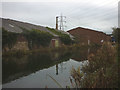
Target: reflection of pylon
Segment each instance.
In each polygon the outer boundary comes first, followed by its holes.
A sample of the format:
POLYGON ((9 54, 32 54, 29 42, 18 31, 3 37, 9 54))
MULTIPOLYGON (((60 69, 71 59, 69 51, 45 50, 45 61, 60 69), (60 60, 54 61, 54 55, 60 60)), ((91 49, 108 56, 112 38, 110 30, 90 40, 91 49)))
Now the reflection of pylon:
POLYGON ((56 30, 64 30, 64 28, 67 27, 63 24, 67 22, 65 20, 66 16, 62 16, 62 13, 61 16, 57 16, 56 19, 56 30))

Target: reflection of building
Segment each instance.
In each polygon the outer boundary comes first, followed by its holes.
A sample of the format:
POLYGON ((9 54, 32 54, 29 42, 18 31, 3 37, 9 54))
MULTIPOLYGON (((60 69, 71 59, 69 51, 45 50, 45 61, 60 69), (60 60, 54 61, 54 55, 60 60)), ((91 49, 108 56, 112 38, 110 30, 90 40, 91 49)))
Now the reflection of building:
POLYGON ((104 43, 100 41, 102 40, 103 41, 110 41, 111 37, 102 32, 89 29, 85 28, 83 28, 80 27, 67 31, 76 38, 79 43, 84 44, 89 44, 93 43, 97 44, 101 44, 104 43))

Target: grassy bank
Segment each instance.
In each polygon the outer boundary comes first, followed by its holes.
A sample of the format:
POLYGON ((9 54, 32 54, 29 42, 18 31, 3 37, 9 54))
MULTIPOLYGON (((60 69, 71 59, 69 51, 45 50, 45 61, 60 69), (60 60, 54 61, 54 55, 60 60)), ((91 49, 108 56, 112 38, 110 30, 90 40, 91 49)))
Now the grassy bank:
POLYGON ((100 46, 91 45, 87 46, 89 45, 74 44, 72 45, 64 45, 60 47, 56 48, 44 47, 38 48, 40 49, 26 50, 15 50, 4 52, 2 54, 3 57, 10 56, 10 57, 15 56, 22 56, 31 54, 36 53, 43 53, 58 52, 62 52, 60 53, 65 52, 69 52, 74 53, 76 51, 80 51, 78 50, 83 51, 81 50, 85 51, 83 50, 90 48, 94 49, 94 50, 99 48, 100 46))

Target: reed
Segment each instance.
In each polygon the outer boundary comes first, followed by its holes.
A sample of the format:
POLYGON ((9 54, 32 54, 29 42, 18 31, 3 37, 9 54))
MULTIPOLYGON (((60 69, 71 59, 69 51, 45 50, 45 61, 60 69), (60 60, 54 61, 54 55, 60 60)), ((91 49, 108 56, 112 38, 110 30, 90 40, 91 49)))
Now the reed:
POLYGON ((72 74, 71 75, 73 78, 77 87, 86 88, 118 88, 118 67, 116 47, 111 45, 111 43, 104 43, 100 49, 98 50, 96 54, 93 54, 89 55, 88 59, 89 63, 90 64, 85 65, 82 69, 82 72, 81 74, 80 72, 80 69, 75 70, 75 69, 72 70, 72 74), (84 75, 82 74, 82 73, 84 73, 84 75), (84 77, 80 76, 83 75, 83 76, 84 77))

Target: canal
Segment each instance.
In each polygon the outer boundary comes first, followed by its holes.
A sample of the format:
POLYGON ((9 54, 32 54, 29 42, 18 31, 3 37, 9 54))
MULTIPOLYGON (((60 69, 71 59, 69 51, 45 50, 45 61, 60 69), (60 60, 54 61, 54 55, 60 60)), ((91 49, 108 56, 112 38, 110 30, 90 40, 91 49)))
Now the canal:
POLYGON ((83 50, 79 50, 72 52, 64 52, 64 50, 61 54, 61 52, 41 53, 35 53, 30 55, 26 55, 22 57, 3 57, 3 78, 2 76, 3 82, 3 88, 46 88, 44 87, 51 88, 64 88, 67 86, 72 87, 71 84, 70 79, 71 77, 72 79, 71 74, 72 67, 76 68, 80 67, 82 70, 82 66, 86 65, 88 61, 87 60, 88 55, 94 52, 95 51, 87 48, 83 50))

